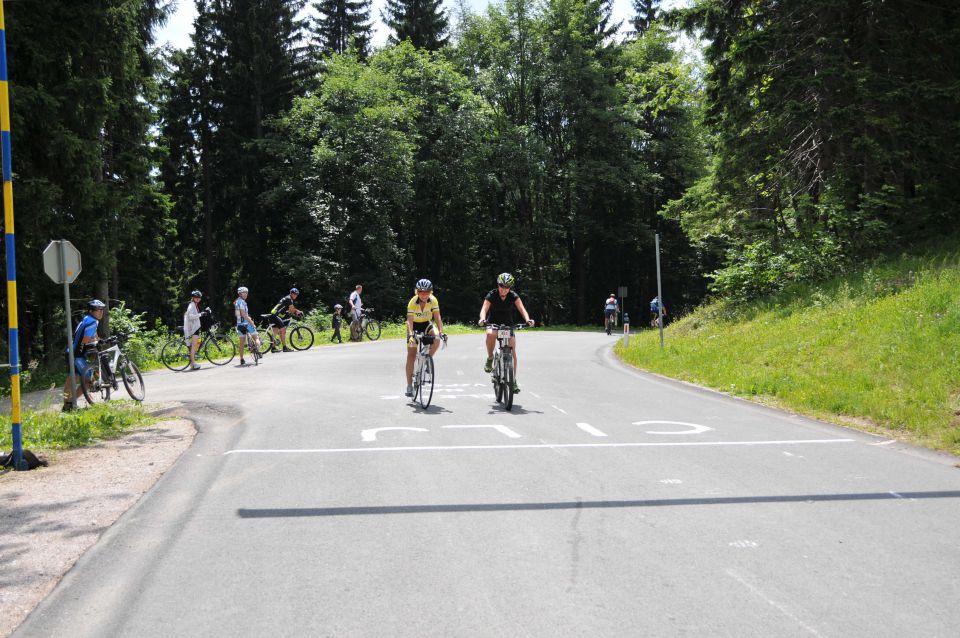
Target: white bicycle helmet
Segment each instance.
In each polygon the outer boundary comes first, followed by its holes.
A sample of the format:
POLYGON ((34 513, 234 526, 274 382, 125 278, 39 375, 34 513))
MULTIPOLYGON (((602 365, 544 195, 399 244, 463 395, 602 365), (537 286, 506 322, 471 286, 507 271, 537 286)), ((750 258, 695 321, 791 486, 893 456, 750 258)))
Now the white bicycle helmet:
POLYGON ((422 278, 416 282, 416 291, 433 291, 433 285, 430 279, 422 278))
POLYGON ((245 293, 249 292, 248 288, 244 286, 240 286, 237 290, 237 294, 245 293))

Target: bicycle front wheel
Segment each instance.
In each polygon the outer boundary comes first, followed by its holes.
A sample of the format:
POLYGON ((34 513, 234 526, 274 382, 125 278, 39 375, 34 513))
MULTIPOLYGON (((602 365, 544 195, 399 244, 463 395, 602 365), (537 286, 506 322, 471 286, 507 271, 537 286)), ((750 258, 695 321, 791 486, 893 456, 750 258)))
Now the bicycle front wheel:
POLYGON ((123 383, 130 397, 134 400, 139 402, 144 400, 145 394, 145 388, 141 372, 135 364, 124 357, 118 366, 118 370, 122 377, 123 383))
POLYGON ((313 332, 308 326, 298 325, 288 332, 288 340, 290 345, 296 350, 300 351, 309 349, 313 345, 315 337, 313 332))
POLYGON ((424 410, 429 406, 432 399, 434 380, 434 362, 431 355, 425 355, 419 381, 418 402, 424 410))
POLYGON ((182 338, 176 338, 169 341, 163 346, 160 357, 163 364, 169 369, 173 371, 180 371, 184 370, 188 367, 190 362, 189 353, 189 347, 182 338))
POLYGON ((500 359, 499 354, 494 362, 494 368, 492 376, 492 381, 494 389, 496 401, 499 403, 502 402, 503 396, 502 369, 501 371, 500 359))
POLYGON ((211 363, 215 365, 224 365, 230 363, 234 358, 236 354, 236 347, 232 341, 224 336, 220 335, 213 335, 207 341, 204 346, 204 357, 211 363))
POLYGON ((376 340, 380 338, 381 334, 381 326, 379 321, 375 319, 370 319, 365 322, 364 331, 367 336, 370 340, 376 340))
POLYGON ((504 362, 503 372, 504 372, 502 380, 504 405, 509 412, 513 406, 514 394, 513 389, 514 375, 512 359, 504 362))

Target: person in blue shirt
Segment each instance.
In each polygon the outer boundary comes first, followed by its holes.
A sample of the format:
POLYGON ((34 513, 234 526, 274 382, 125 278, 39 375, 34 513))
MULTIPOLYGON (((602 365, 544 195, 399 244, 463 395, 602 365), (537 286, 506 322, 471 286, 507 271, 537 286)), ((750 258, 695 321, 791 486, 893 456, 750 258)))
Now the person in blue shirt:
POLYGON ((237 290, 238 297, 234 302, 234 310, 237 324, 236 331, 239 336, 240 366, 245 365, 244 352, 244 348, 246 340, 246 335, 251 335, 253 339, 254 344, 258 349, 262 347, 259 335, 251 318, 250 318, 248 305, 246 300, 249 293, 248 288, 244 286, 240 286, 237 290))
POLYGON ((615 296, 612 292, 605 301, 604 310, 604 324, 607 336, 611 334, 611 327, 615 320, 614 318, 618 311, 618 303, 615 296))
MULTIPOLYGON (((88 362, 85 356, 85 352, 95 347, 98 340, 98 327, 106 308, 106 304, 98 299, 91 299, 87 305, 87 313, 78 325, 73 336, 73 343, 74 355, 73 368, 76 374, 81 376, 75 377, 75 394, 80 392, 80 378, 88 366, 88 362)), ((74 409, 73 396, 70 392, 70 384, 65 382, 64 391, 64 401, 63 410, 68 411, 74 409)))

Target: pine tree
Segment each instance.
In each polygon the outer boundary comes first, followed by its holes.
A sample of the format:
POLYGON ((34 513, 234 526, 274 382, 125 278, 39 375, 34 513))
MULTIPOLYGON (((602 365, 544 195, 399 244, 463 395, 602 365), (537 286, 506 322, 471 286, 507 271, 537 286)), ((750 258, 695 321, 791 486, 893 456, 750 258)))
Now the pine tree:
POLYGON ((659 0, 632 0, 632 5, 635 12, 635 17, 630 21, 637 35, 641 35, 645 33, 659 16, 659 0))
POLYGON ((313 30, 322 54, 344 54, 352 45, 361 59, 365 59, 369 53, 372 26, 370 21, 371 13, 371 0, 318 0, 312 6, 319 16, 314 22, 313 30))
POLYGON ((415 47, 433 51, 438 50, 447 44, 448 19, 442 8, 442 0, 387 0, 387 10, 382 16, 383 20, 395 32, 390 41, 394 43, 410 40, 415 47))

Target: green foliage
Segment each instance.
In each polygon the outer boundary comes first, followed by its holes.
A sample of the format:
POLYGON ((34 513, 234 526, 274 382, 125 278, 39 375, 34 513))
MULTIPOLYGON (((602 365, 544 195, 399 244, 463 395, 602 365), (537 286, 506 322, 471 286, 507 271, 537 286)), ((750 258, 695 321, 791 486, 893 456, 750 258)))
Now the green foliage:
POLYGON ((929 446, 960 453, 960 424, 956 416, 960 389, 960 335, 955 328, 960 318, 960 254, 956 249, 956 237, 938 244, 922 246, 923 253, 878 261, 825 281, 793 283, 776 294, 743 301, 721 300, 705 306, 667 327, 665 350, 661 351, 655 330, 633 336, 629 349, 617 346, 617 354, 634 365, 734 394, 759 399, 797 411, 869 429, 891 432, 929 446))
MULTIPOLYGON (((34 451, 78 448, 102 440, 115 439, 134 429, 154 424, 158 420, 146 413, 142 407, 134 403, 113 401, 92 406, 65 413, 49 410, 25 411, 22 416, 23 447, 34 451)), ((0 418, 0 449, 9 449, 11 444, 11 426, 9 416, 3 414, 0 418)))

